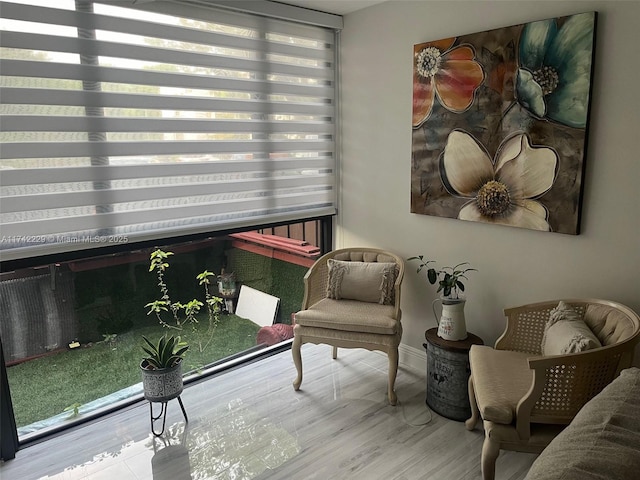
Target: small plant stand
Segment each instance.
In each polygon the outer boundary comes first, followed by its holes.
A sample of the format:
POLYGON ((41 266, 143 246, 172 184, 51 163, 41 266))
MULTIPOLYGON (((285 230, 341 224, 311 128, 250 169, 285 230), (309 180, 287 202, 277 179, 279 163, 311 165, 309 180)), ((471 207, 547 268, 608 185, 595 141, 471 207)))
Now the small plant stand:
POLYGON ((167 405, 170 400, 177 398, 179 404, 186 422, 188 424, 188 418, 182 401, 180 397, 183 390, 182 367, 182 361, 180 361, 170 368, 153 370, 149 370, 144 368, 146 360, 142 360, 141 367, 144 398, 149 401, 151 425, 151 429, 154 436, 159 437, 164 433, 166 420, 167 409, 167 405), (155 431, 155 423, 162 418, 162 428, 159 433, 155 431), (155 416, 153 403, 161 403, 160 412, 155 416))
MULTIPOLYGON (((149 400, 150 414, 151 426, 151 430, 154 436, 159 437, 164 433, 166 421, 167 408, 169 399, 156 402, 149 400), (155 427, 155 423, 162 418, 162 429, 158 432, 156 432, 155 427), (154 416, 154 410, 153 403, 160 403, 160 412, 154 416)), ((182 401, 180 395, 174 398, 177 398, 179 404, 182 412, 185 419, 185 423, 188 423, 188 418, 182 401)))

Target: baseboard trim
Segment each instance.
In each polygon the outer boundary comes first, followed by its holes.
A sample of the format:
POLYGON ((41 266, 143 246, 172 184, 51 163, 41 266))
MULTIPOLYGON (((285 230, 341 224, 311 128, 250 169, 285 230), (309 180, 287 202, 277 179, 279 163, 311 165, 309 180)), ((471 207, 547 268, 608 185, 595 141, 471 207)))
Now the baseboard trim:
POLYGON ((418 349, 404 344, 400 344, 399 349, 399 360, 400 364, 418 372, 422 373, 426 375, 426 364, 427 358, 425 349, 418 349))

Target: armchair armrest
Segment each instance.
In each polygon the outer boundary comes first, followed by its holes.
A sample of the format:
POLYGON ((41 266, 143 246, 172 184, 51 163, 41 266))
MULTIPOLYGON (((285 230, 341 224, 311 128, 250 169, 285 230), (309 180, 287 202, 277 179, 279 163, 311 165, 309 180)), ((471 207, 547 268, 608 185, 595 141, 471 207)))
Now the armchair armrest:
POLYGON ((532 371, 532 383, 528 392, 518 403, 516 410, 516 427, 519 437, 525 439, 530 437, 530 423, 561 424, 569 424, 581 408, 615 378, 621 370, 628 367, 632 359, 627 341, 622 343, 574 354, 551 356, 536 356, 528 358, 529 366, 532 371))

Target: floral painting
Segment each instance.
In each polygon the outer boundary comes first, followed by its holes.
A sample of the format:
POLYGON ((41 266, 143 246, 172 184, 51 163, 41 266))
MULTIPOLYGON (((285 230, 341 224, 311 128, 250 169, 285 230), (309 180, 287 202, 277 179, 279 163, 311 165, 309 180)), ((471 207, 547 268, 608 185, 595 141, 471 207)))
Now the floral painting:
POLYGON ((413 87, 411 211, 415 213, 569 234, 579 234, 594 49, 596 12, 588 12, 423 43, 413 46, 413 87))

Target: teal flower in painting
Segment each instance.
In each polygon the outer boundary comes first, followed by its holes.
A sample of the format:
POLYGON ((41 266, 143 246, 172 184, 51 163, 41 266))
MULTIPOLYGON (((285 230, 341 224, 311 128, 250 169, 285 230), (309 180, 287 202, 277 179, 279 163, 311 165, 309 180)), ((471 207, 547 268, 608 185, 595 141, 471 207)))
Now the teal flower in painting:
POLYGON ((526 24, 520 36, 519 53, 519 68, 516 75, 516 93, 518 103, 540 119, 546 118, 571 127, 586 128, 595 22, 595 11, 571 16, 559 28, 555 18, 526 24))

